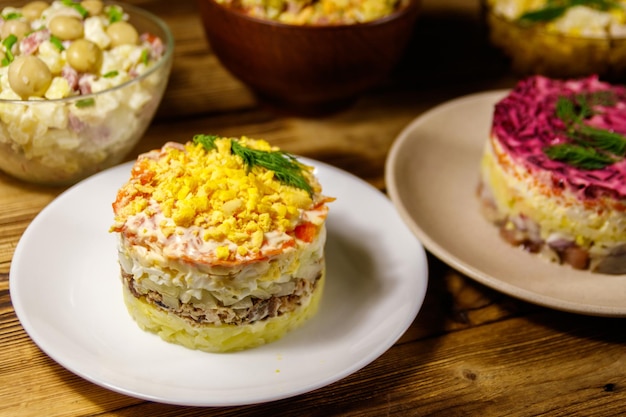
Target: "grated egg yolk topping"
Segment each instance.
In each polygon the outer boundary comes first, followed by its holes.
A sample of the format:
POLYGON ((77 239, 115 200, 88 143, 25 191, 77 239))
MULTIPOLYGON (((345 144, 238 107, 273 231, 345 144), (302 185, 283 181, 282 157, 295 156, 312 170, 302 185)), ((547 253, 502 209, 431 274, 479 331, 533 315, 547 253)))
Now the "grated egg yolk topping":
MULTIPOLYGON (((223 260, 258 252, 264 243, 266 233, 273 232, 292 234, 304 223, 310 222, 319 229, 326 215, 325 202, 333 200, 320 195, 321 187, 313 175, 312 167, 301 165, 302 174, 312 189, 312 193, 283 183, 277 179, 274 171, 257 166, 248 166, 241 157, 231 153, 231 138, 219 138, 215 143, 215 149, 208 150, 200 144, 189 142, 185 144, 168 143, 161 149, 140 156, 132 169, 131 178, 119 191, 114 207, 115 223, 111 230, 121 231, 129 218, 141 214, 151 217, 161 213, 157 226, 166 238, 189 228, 204 241, 230 242, 215 249, 216 258, 223 260), (320 210, 320 216, 303 219, 304 212, 320 210)), ((235 140, 245 147, 269 152, 278 150, 263 140, 255 140, 244 137, 235 140)))

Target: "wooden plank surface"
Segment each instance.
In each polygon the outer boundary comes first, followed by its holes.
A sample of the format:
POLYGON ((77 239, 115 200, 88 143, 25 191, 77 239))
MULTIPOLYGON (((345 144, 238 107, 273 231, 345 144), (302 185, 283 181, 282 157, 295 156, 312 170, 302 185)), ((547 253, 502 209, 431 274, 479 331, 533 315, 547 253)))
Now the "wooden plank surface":
MULTIPOLYGON (((0 174, 0 416, 271 416, 436 416, 623 415, 626 408, 626 336, 624 320, 579 316, 535 306, 495 292, 459 274, 429 255, 430 281, 425 303, 417 319, 395 346, 370 365, 340 381, 307 394, 266 404, 220 408, 191 408, 147 402, 107 390, 76 376, 47 357, 26 334, 12 309, 8 281, 12 255, 22 233, 38 212, 64 190, 27 185, 0 174)), ((423 0, 423 11, 405 59, 391 78, 362 97, 351 109, 321 118, 301 118, 276 113, 260 104, 252 94, 221 67, 203 36, 194 1, 137 0, 129 1, 160 15, 172 29, 177 42, 172 76, 156 120, 128 159, 170 140, 184 141, 199 132, 262 137, 291 152, 326 162, 359 176, 384 191, 384 166, 386 154, 395 137, 410 121, 432 106, 465 94, 511 86, 516 78, 507 71, 505 63, 486 45, 478 0, 423 0)))

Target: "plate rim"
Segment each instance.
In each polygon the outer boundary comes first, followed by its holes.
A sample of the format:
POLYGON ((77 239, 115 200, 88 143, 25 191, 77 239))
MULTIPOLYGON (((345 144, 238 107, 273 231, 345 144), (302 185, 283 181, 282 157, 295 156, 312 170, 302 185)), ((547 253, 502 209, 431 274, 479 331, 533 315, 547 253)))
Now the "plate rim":
MULTIPOLYGON (((323 387, 340 380, 358 371, 376 360, 394 345, 408 329, 422 308, 428 285, 428 267, 425 250, 420 241, 407 231, 406 238, 411 238, 418 252, 416 256, 414 273, 419 274, 419 282, 411 284, 410 288, 415 291, 415 300, 407 317, 397 321, 401 326, 394 326, 394 331, 386 334, 377 342, 378 348, 369 354, 357 357, 351 366, 342 368, 331 378, 321 377, 314 383, 306 384, 279 394, 224 401, 218 401, 202 399, 192 402, 143 393, 118 384, 113 381, 80 369, 68 362, 66 357, 60 357, 48 340, 43 339, 30 317, 24 302, 19 281, 21 272, 20 263, 29 258, 25 252, 26 242, 41 227, 48 212, 57 209, 65 199, 88 188, 90 184, 105 176, 116 175, 117 170, 130 169, 134 161, 129 161, 96 174, 72 186, 60 194, 42 209, 28 226, 19 240, 13 255, 12 267, 9 273, 9 290, 14 310, 22 327, 33 342, 48 356, 64 368, 90 382, 105 388, 131 397, 168 404, 194 406, 213 406, 217 407, 256 404, 283 399, 303 394, 323 387)), ((326 163, 303 157, 297 157, 300 161, 319 169, 324 169, 332 176, 340 175, 350 182, 358 181, 360 193, 376 193, 391 215, 397 215, 392 202, 379 190, 364 180, 348 172, 326 163)), ((397 216, 398 227, 405 225, 397 216)), ((408 283, 407 278, 403 278, 403 282, 408 283)), ((159 339, 157 343, 166 343, 159 339)))
MULTIPOLYGON (((385 183, 390 197, 403 220, 428 251, 447 264, 472 279, 488 287, 520 300, 533 304, 565 312, 592 316, 611 317, 626 317, 626 305, 622 308, 607 306, 582 304, 571 301, 560 299, 523 288, 490 275, 474 265, 459 258, 443 246, 425 231, 405 206, 395 176, 396 165, 403 152, 403 148, 412 140, 419 140, 410 136, 423 125, 428 124, 429 120, 458 106, 462 106, 475 102, 480 102, 484 105, 494 104, 512 90, 510 89, 494 89, 465 95, 448 100, 428 110, 415 118, 404 127, 394 141, 387 156, 385 164, 385 183)), ((547 262, 544 260, 535 258, 530 262, 547 262)), ((478 171, 479 161, 476 161, 476 175, 478 171)), ((511 247, 512 251, 519 249, 511 247)), ((492 118, 490 114, 485 117, 492 118)))

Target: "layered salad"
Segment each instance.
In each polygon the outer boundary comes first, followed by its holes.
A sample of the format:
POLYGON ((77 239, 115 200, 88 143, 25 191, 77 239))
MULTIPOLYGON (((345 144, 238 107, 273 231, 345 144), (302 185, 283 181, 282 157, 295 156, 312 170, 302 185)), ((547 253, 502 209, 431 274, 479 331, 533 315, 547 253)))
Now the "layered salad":
POLYGON ((115 221, 111 230, 119 235, 119 259, 125 302, 131 315, 142 329, 158 334, 164 340, 190 348, 213 352, 224 352, 250 348, 276 340, 300 326, 316 313, 322 294, 325 278, 324 248, 326 237, 325 223, 331 198, 324 196, 312 169, 264 141, 244 137, 232 138, 198 134, 194 140, 184 144, 169 142, 161 148, 139 156, 132 170, 130 179, 119 191, 114 203, 115 221))
POLYGON ((626 88, 609 84, 593 76, 581 79, 557 80, 535 75, 519 82, 512 92, 495 106, 491 134, 486 144, 481 166, 481 179, 479 194, 485 216, 499 227, 501 236, 508 242, 559 263, 568 264, 575 268, 610 274, 626 274, 626 88))

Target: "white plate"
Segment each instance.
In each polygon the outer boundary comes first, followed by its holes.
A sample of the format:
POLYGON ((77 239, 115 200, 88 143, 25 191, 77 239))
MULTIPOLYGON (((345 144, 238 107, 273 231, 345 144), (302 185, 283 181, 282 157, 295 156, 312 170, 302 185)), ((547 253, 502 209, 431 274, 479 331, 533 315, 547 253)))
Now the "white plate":
POLYGON ((385 176, 389 194, 405 222, 429 251, 461 272, 488 286, 507 294, 540 305, 560 310, 598 316, 626 316, 626 276, 595 274, 552 263, 502 241, 495 226, 488 223, 481 215, 476 190, 479 178, 479 163, 490 129, 494 104, 506 95, 507 91, 492 91, 459 98, 434 108, 416 119, 403 130, 394 143, 387 158, 385 176))
POLYGON ((319 313, 301 328, 274 343, 250 350, 228 354, 212 354, 191 350, 162 341, 158 336, 141 331, 127 313, 122 297, 115 237, 107 231, 112 223, 112 204, 118 188, 129 178, 130 164, 119 166, 87 179, 62 194, 39 214, 26 230, 15 251, 10 274, 10 290, 14 308, 25 330, 41 349, 64 367, 88 380, 117 392, 148 400, 181 405, 222 406, 257 403, 289 397, 316 389, 343 378, 372 362, 394 344, 414 320, 423 302, 427 285, 427 263, 424 248, 402 222, 389 199, 369 184, 348 173, 319 162, 302 160, 315 166, 326 195, 338 197, 330 206, 327 247, 327 282, 319 313))

